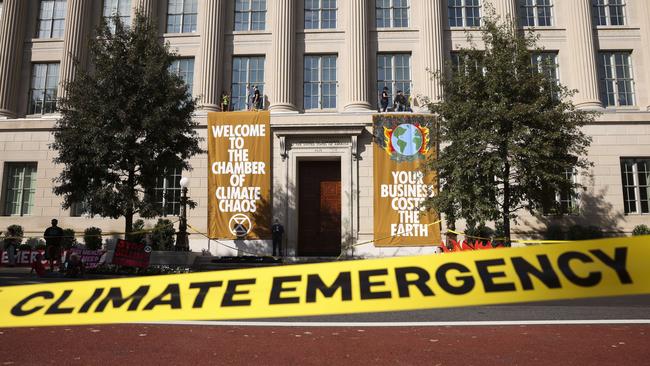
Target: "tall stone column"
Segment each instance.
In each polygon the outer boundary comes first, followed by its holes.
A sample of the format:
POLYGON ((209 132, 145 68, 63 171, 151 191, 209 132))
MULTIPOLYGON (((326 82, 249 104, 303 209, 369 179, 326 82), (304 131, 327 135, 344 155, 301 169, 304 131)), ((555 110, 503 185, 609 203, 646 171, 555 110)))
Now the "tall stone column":
POLYGON ((567 23, 568 48, 572 53, 569 58, 571 63, 571 73, 573 80, 571 87, 577 89, 578 91, 574 98, 574 103, 581 108, 601 108, 602 105, 599 99, 598 86, 598 77, 596 59, 596 52, 593 32, 591 12, 591 0, 574 0, 567 3, 568 14, 572 14, 572 21, 567 23))
POLYGON ((641 26, 642 38, 644 47, 646 64, 645 71, 646 69, 646 82, 645 99, 639 101, 639 105, 649 111, 650 111, 650 43, 650 2, 648 1, 641 2, 642 10, 643 14, 641 18, 644 19, 644 23, 641 26))
POLYGON ((202 0, 199 4, 199 13, 202 14, 201 31, 201 43, 200 60, 201 74, 195 80, 201 80, 199 90, 203 109, 210 111, 218 111, 220 104, 220 99, 219 89, 221 85, 222 60, 223 46, 223 26, 224 19, 223 14, 224 0, 202 0))
POLYGON ((350 24, 346 33, 348 78, 346 83, 347 97, 347 102, 345 106, 345 111, 366 111, 371 109, 369 90, 368 86, 369 82, 368 76, 369 52, 369 23, 367 11, 368 7, 368 0, 348 0, 346 8, 350 24))
MULTIPOLYGON (((443 4, 443 0, 428 0, 422 2, 423 10, 423 25, 421 35, 424 67, 432 72, 437 72, 443 70, 445 58, 444 51, 444 41, 443 37, 444 27, 444 21, 442 9, 443 4)), ((433 102, 440 100, 443 94, 442 87, 439 79, 433 77, 428 71, 423 79, 423 85, 422 90, 425 96, 429 98, 433 102)))
POLYGON ((28 2, 23 0, 5 0, 3 3, 3 12, 0 18, 0 117, 13 118, 17 115, 17 94, 19 89, 18 84, 23 59, 22 55, 25 32, 26 11, 28 6, 28 2))
POLYGON ((81 67, 85 67, 88 46, 87 42, 88 40, 90 12, 92 8, 92 3, 85 0, 68 0, 65 24, 64 40, 60 71, 60 82, 57 95, 61 98, 65 97, 65 84, 74 80, 77 70, 77 66, 76 62, 78 61, 81 67))
POLYGON ((132 7, 132 23, 135 19, 135 15, 138 10, 144 15, 154 21, 157 21, 156 17, 157 15, 156 11, 157 7, 157 0, 133 0, 132 7))
POLYGON ((289 112, 297 110, 293 102, 294 90, 293 76, 295 72, 294 64, 295 30, 295 20, 293 15, 295 6, 295 0, 274 0, 275 7, 274 11, 275 19, 273 23, 272 36, 272 65, 273 69, 270 98, 271 98, 270 110, 280 112, 289 112))

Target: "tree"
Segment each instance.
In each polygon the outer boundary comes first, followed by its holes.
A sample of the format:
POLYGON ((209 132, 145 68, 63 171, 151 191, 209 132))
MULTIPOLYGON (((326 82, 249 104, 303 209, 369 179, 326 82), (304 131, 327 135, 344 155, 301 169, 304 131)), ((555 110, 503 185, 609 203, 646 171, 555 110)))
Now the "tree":
POLYGON ((125 27, 117 16, 113 17, 114 31, 104 22, 98 27, 96 36, 90 43, 92 71, 80 71, 74 81, 65 85, 66 95, 60 102, 61 119, 57 123, 51 148, 59 151, 53 162, 63 165, 63 170, 55 181, 54 193, 64 197, 63 207, 68 208, 74 203, 84 203, 92 214, 113 218, 125 217, 125 232, 131 233, 134 214, 148 218, 162 215, 162 207, 156 203, 155 192, 156 180, 174 168, 191 169, 188 159, 201 151, 192 116, 197 102, 191 95, 182 79, 168 70, 175 56, 169 49, 169 45, 160 43, 155 25, 138 13, 132 28, 125 27))
POLYGON ((429 161, 428 167, 436 171, 440 181, 440 193, 425 204, 445 214, 452 228, 456 219, 465 219, 469 228, 493 220, 497 225, 497 232, 502 232, 508 242, 511 234, 511 220, 516 220, 518 210, 538 212, 553 205, 556 192, 573 192, 578 185, 565 176, 566 169, 585 169, 591 164, 583 157, 591 141, 580 128, 595 119, 596 112, 577 109, 569 99, 576 91, 567 89, 556 81, 550 63, 534 63, 533 57, 543 51, 537 44, 537 36, 533 33, 522 34, 513 31, 513 23, 500 23, 493 15, 485 18, 482 33, 483 48, 479 49, 468 34, 469 48, 460 50, 457 61, 447 72, 438 72, 435 76, 440 78, 445 93, 442 102, 429 104, 429 109, 440 117, 438 135, 442 147, 438 156, 429 161))

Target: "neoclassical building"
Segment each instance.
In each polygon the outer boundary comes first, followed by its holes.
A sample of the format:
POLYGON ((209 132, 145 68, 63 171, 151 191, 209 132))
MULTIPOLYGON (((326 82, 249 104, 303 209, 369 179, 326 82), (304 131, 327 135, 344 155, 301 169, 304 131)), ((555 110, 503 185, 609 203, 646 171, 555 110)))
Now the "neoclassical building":
MULTIPOLYGON (((442 92, 438 82, 429 78, 428 70, 438 70, 454 57, 455 50, 467 45, 466 32, 476 32, 489 3, 502 18, 514 18, 521 29, 535 28, 546 51, 538 56, 556 64, 554 72, 561 83, 579 91, 573 99, 577 107, 600 110, 601 116, 584 130, 593 138, 588 157, 594 164, 590 170, 575 175, 586 187, 575 200, 558 194, 558 199, 572 214, 563 219, 565 224, 596 225, 613 232, 628 233, 637 225, 650 222, 650 0, 93 0, 0 0, 0 229, 17 222, 32 236, 39 236, 55 216, 63 227, 80 231, 94 225, 106 231, 121 231, 124 222, 86 215, 81 205, 70 210, 61 209, 62 199, 52 193, 53 180, 61 170, 52 163, 52 129, 57 118, 56 99, 65 92, 59 85, 75 77, 75 57, 87 66, 87 42, 101 18, 117 13, 128 23, 138 8, 158 23, 161 41, 168 42, 178 57, 171 67, 184 78, 195 96, 201 96, 202 108, 196 115, 201 137, 207 137, 207 113, 219 110, 222 91, 231 94, 233 110, 247 110, 254 85, 263 97, 262 107, 271 111, 272 214, 284 224, 287 255, 334 255, 319 249, 319 242, 300 240, 311 231, 337 225, 341 246, 348 255, 361 256, 400 255, 432 252, 431 243, 405 247, 377 247, 370 243, 349 247, 373 239, 373 155, 372 123, 384 86, 392 100, 399 89, 409 96, 414 111, 423 110, 421 98, 440 99, 442 92), (339 211, 324 224, 317 214, 324 202, 339 211), (322 192, 323 182, 335 182, 333 188, 322 192)), ((160 199, 168 216, 178 215, 181 174, 190 177, 189 194, 199 205, 189 212, 189 223, 203 233, 207 228, 207 155, 192 159, 193 170, 159 178, 160 192, 172 192, 175 199, 160 199)), ((193 250, 209 249, 212 253, 270 253, 268 242, 238 241, 210 241, 197 234, 190 237, 193 250)), ((513 232, 524 238, 543 230, 555 217, 523 215, 513 232)))

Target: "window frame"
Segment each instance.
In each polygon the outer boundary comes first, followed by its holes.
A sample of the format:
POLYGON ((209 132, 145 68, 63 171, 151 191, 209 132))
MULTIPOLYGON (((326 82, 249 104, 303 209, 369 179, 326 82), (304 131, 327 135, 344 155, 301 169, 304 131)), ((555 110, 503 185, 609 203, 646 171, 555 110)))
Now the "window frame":
POLYGON ((113 34, 115 30, 115 23, 109 20, 115 15, 119 13, 119 17, 124 25, 127 27, 131 26, 132 19, 131 18, 132 0, 104 0, 102 6, 102 17, 113 34), (108 9, 107 5, 110 1, 111 5, 111 9, 113 4, 117 4, 114 11, 109 14, 106 14, 106 10, 108 9), (120 13, 120 8, 124 8, 122 7, 126 8, 126 14, 120 13), (128 6, 120 6, 120 5, 128 2, 128 6))
POLYGON ((626 0, 597 0, 592 0, 592 5, 594 22, 595 26, 609 27, 624 26, 627 24, 626 0), (622 20, 622 24, 612 24, 611 20, 612 18, 611 13, 613 7, 620 7, 622 13, 620 17, 622 20), (601 24, 601 19, 605 19, 605 24, 601 24), (601 14, 600 9, 602 9, 604 13, 602 17, 601 14), (611 2, 621 1, 619 3, 611 3, 611 2), (599 2, 603 1, 603 3, 599 2))
MULTIPOLYGON (((476 0, 479 5, 467 5, 467 1, 474 1, 472 0, 458 0, 462 2, 462 5, 452 5, 450 1, 448 1, 447 12, 447 16, 448 20, 447 24, 449 28, 479 28, 482 24, 482 16, 483 0, 476 0), (468 25, 467 8, 474 8, 478 9, 478 25, 468 25), (461 12, 462 25, 451 25, 450 9, 457 9, 460 8, 461 12)), ((455 15, 453 19, 456 19, 455 15)))
POLYGON ((650 215, 650 157, 620 157, 620 168, 623 198, 624 211, 625 215, 650 215), (640 176, 638 167, 638 163, 642 161, 646 163, 646 184, 643 186, 646 190, 646 198, 644 201, 641 196, 642 187, 639 180, 640 176), (630 199, 628 189, 632 189, 634 193, 634 198, 630 199), (633 202, 636 210, 632 211, 629 206, 629 202, 633 202), (631 185, 627 178, 627 174, 632 174, 632 182, 631 185), (645 201, 647 213, 643 211, 643 205, 645 201), (629 165, 633 169, 630 171, 626 170, 629 165))
POLYGON ((398 90, 402 90, 408 102, 410 98, 413 85, 412 53, 399 52, 397 53, 378 53, 377 55, 376 76, 378 99, 382 92, 384 86, 389 86, 389 105, 392 105, 396 94, 398 90), (395 60, 399 56, 408 56, 408 73, 409 79, 404 79, 396 80, 397 68, 395 60), (391 57, 391 79, 380 79, 380 65, 379 59, 382 57, 391 57), (403 84, 407 82, 409 87, 408 92, 402 88, 397 87, 397 84, 403 84), (390 81, 390 86, 385 84, 390 81))
POLYGON ((230 104, 233 111, 249 110, 250 93, 254 86, 257 86, 264 104, 264 88, 265 84, 264 80, 265 76, 266 58, 264 55, 233 55, 232 60, 231 67, 230 100, 230 104), (243 82, 234 83, 235 69, 235 60, 246 60, 245 79, 243 82), (242 96, 233 92, 234 86, 240 86, 243 85, 245 89, 244 100, 243 108, 239 108, 240 100, 242 96), (256 71, 261 71, 261 81, 251 81, 251 75, 256 71), (251 66, 253 60, 257 61, 256 65, 259 65, 259 61, 261 60, 262 68, 252 69, 251 66))
POLYGON ((34 62, 31 69, 30 82, 28 96, 28 115, 44 115, 57 113, 58 87, 60 76, 60 62, 34 62), (34 81, 36 80, 37 66, 45 66, 45 73, 44 77, 43 88, 34 88, 34 81), (37 100, 36 102, 40 102, 40 112, 36 111, 35 101, 33 96, 35 92, 42 92, 42 99, 37 100), (56 78, 52 86, 49 81, 52 76, 50 73, 50 67, 54 68, 56 65, 56 78), (52 98, 48 99, 48 91, 52 92, 52 98))
POLYGON ((180 216, 182 188, 180 185, 180 180, 182 177, 183 169, 179 167, 175 167, 171 172, 166 169, 162 176, 156 177, 156 182, 154 190, 154 196, 155 202, 161 209, 161 217, 174 216, 180 216), (167 205, 171 204, 171 212, 167 212, 167 205))
POLYGON ((519 9, 521 12, 520 21, 523 27, 552 27, 555 25, 554 8, 554 0, 519 0, 519 9), (548 24, 540 25, 540 9, 547 9, 549 14, 548 17, 548 24), (528 23, 529 18, 527 9, 532 9, 532 19, 533 23, 532 25, 528 23), (539 4, 540 1, 548 1, 548 4, 539 4), (528 5, 528 1, 532 1, 534 3, 532 5, 528 5))
MULTIPOLYGON (((304 56, 303 61, 303 110, 335 110, 338 105, 338 54, 309 54, 304 56), (307 80, 307 63, 309 59, 317 59, 318 65, 317 63, 318 79, 316 80, 307 80), (323 81, 324 67, 324 59, 333 59, 334 65, 333 71, 334 75, 334 80, 323 81), (315 95, 317 102, 317 107, 307 107, 308 93, 307 95, 308 86, 315 85, 317 85, 317 95, 315 95), (325 96, 323 90, 326 85, 334 88, 335 93, 333 95, 334 105, 332 106, 324 107, 324 99, 333 97, 330 95, 325 96)), ((309 100, 315 96, 310 95, 309 100)))
POLYGON ((598 57, 599 81, 600 97, 601 101, 606 108, 626 108, 636 106, 636 99, 634 75, 634 70, 632 62, 632 51, 622 51, 606 50, 599 52, 598 57), (618 65, 615 58, 621 54, 628 63, 622 66, 627 66, 627 72, 630 78, 618 78, 618 65), (623 93, 628 97, 632 101, 627 104, 621 104, 621 91, 619 90, 620 84, 629 82, 630 90, 623 93), (610 94, 615 95, 614 104, 610 104, 609 99, 610 94), (612 92, 610 93, 608 88, 611 81, 612 92), (611 78, 607 77, 609 71, 611 78), (604 61, 609 61, 608 66, 604 61))
POLYGON ((268 4, 266 0, 235 0, 234 9, 234 15, 233 28, 234 32, 261 32, 266 31, 267 21, 266 17, 268 10, 268 4), (247 25, 246 29, 237 29, 238 24, 243 24, 238 22, 237 17, 238 14, 247 14, 247 25), (263 13, 263 28, 259 29, 252 26, 259 23, 254 21, 252 16, 256 13, 263 13), (237 10, 239 1, 248 3, 248 8, 245 10, 237 10), (263 2, 263 10, 255 10, 253 5, 256 1, 263 2))
MULTIPOLYGON (((380 3, 381 1, 383 6, 383 0, 375 0, 375 27, 378 29, 403 28, 409 28, 411 25, 411 5, 410 0, 384 0, 389 2, 388 8, 380 7, 380 3), (395 25, 396 19, 396 11, 406 9, 406 25, 395 25), (379 23, 379 12, 388 10, 389 17, 388 18, 388 26, 384 25, 380 26, 379 23), (396 1, 404 1, 407 5, 404 7, 396 7, 395 4, 396 1)), ((403 22, 403 18, 401 18, 403 22)))
POLYGON ((22 161, 20 162, 5 162, 4 166, 2 212, 2 216, 18 217, 27 216, 31 216, 35 203, 37 184, 38 162, 22 161), (11 173, 14 168, 19 169, 21 167, 19 189, 13 188, 12 179, 15 175, 11 173), (9 194, 10 190, 19 191, 20 198, 19 200, 18 213, 16 214, 10 206, 15 207, 16 200, 9 201, 9 197, 17 197, 13 194, 9 194), (34 168, 30 172, 30 187, 25 189, 26 174, 28 168, 34 168), (27 202, 25 199, 25 191, 28 191, 28 197, 27 202))
POLYGON ((327 1, 334 2, 335 8, 323 8, 323 0, 312 0, 318 2, 318 8, 307 8, 307 2, 311 0, 304 0, 303 6, 304 10, 303 15, 304 21, 303 28, 306 30, 318 30, 333 29, 337 29, 338 25, 338 0, 329 0, 327 1), (333 14, 334 27, 323 27, 323 14, 327 12, 333 14), (308 18, 307 16, 308 12, 314 12, 318 14, 317 27, 308 27, 308 18))
POLYGON ((198 24, 198 0, 167 0, 167 16, 166 33, 178 34, 195 33, 197 32, 198 24), (170 16, 180 16, 180 23, 178 23, 179 31, 170 31, 170 16), (172 1, 176 2, 180 2, 180 13, 170 13, 171 5, 172 1), (186 17, 190 17, 194 15, 194 23, 188 23, 194 27, 187 31, 184 30, 186 23, 186 17), (187 3, 190 3, 190 9, 194 9, 196 12, 186 12, 185 8, 187 3))
POLYGON ((179 57, 174 59, 170 65, 169 70, 173 73, 179 77, 184 81, 188 88, 188 92, 193 96, 193 90, 194 82, 193 84, 194 77, 195 61, 195 57, 179 57), (192 66, 185 71, 181 70, 181 65, 185 62, 192 66), (189 74, 189 83, 187 77, 189 74))
POLYGON ((67 14, 67 0, 39 0, 39 9, 37 19, 35 39, 62 39, 65 35, 65 21, 67 14), (52 3, 52 7, 51 16, 48 18, 42 18, 44 5, 46 3, 52 3), (57 9, 59 9, 56 4, 62 4, 62 14, 57 14, 57 9), (44 22, 49 22, 49 26, 48 29, 40 29, 44 22), (54 36, 55 29, 60 30, 60 34, 57 32, 56 36, 54 36), (55 24, 61 24, 61 28, 55 28, 55 24), (41 36, 42 31, 45 31, 47 35, 41 36))

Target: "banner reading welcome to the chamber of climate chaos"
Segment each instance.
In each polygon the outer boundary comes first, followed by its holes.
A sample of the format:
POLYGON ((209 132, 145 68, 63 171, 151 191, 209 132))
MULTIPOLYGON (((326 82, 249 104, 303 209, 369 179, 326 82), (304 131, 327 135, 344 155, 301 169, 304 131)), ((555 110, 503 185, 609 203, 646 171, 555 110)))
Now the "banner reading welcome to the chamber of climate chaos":
POLYGON ((208 155, 209 159, 208 174, 208 225, 210 238, 233 239, 244 237, 248 239, 270 239, 271 208, 270 203, 270 118, 269 111, 263 112, 214 112, 208 114, 208 155))
POLYGON ((373 119, 374 135, 374 245, 379 246, 402 246, 439 245, 440 237, 440 228, 438 224, 430 225, 438 219, 438 215, 421 209, 421 203, 428 197, 436 193, 435 173, 423 173, 425 163, 428 158, 437 156, 434 134, 435 119, 431 116, 423 115, 387 114, 389 115, 375 115, 373 119))

